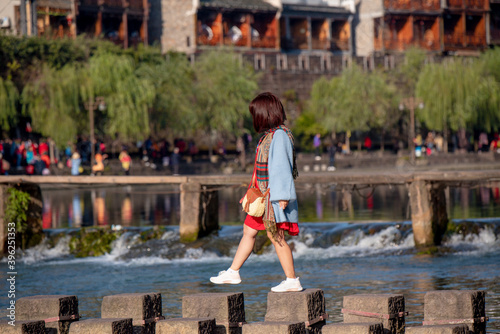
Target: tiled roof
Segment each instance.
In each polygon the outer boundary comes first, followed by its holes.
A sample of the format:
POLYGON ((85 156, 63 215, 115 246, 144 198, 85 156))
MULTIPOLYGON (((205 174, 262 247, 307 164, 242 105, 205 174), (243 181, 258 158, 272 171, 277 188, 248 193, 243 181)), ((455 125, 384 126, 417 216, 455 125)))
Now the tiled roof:
POLYGON ((342 7, 322 6, 309 5, 291 4, 283 4, 283 13, 297 13, 320 14, 344 14, 349 15, 351 14, 347 9, 342 7))
POLYGON ((200 0, 200 6, 203 7, 222 8, 233 9, 256 10, 263 11, 271 11, 275 12, 279 9, 264 1, 260 0, 200 0))

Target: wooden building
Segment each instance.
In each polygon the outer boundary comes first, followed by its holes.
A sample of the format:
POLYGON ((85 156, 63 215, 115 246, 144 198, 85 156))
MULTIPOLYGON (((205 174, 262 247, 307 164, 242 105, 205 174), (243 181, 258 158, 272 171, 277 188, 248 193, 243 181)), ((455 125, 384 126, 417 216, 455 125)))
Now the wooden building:
POLYGON ((500 0, 490 0, 490 14, 489 37, 489 44, 496 46, 500 46, 500 0))
POLYGON ((430 52, 450 54, 467 54, 476 53, 487 48, 487 30, 490 6, 488 0, 361 0, 356 29, 357 55, 366 56, 373 54, 384 54, 404 51, 413 46, 418 46, 430 52), (373 39, 373 44, 368 40, 373 39))
POLYGON ((76 26, 78 34, 86 34, 97 37, 101 36, 123 46, 124 48, 141 43, 148 44, 148 27, 149 7, 148 0, 76 0, 76 18, 77 22, 76 26))
POLYGON ((164 21, 161 42, 164 53, 172 49, 189 54, 193 54, 218 47, 229 46, 242 53, 302 53, 307 52, 352 53, 351 28, 352 12, 342 7, 323 5, 319 4, 313 5, 289 3, 276 0, 201 0, 194 5, 190 2, 181 2, 174 0, 163 0, 162 5, 169 11, 162 11, 164 21))

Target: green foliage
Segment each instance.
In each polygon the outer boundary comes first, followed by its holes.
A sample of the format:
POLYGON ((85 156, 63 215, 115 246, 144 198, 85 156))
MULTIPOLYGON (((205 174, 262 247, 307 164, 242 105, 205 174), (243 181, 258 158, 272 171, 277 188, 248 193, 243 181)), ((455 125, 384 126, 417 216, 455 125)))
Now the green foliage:
POLYGON ((240 61, 236 54, 227 50, 206 52, 201 56, 194 69, 195 74, 194 91, 196 112, 197 116, 194 120, 196 128, 203 131, 212 138, 222 135, 240 135, 241 128, 239 124, 243 117, 249 117, 248 104, 255 94, 258 88, 257 77, 252 67, 240 61))
POLYGON ((88 66, 84 68, 80 74, 79 82, 83 83, 80 90, 82 101, 94 101, 95 97, 100 96, 104 98, 106 106, 103 129, 105 133, 114 137, 117 133, 122 140, 136 140, 150 134, 148 109, 153 103, 155 95, 153 84, 147 79, 139 77, 135 74, 136 69, 134 60, 130 56, 107 54, 97 54, 89 60, 88 66))
POLYGON ((500 86, 491 76, 484 75, 476 63, 460 60, 450 60, 442 64, 430 64, 425 66, 417 84, 416 93, 424 102, 425 108, 418 112, 419 119, 424 122, 428 128, 435 130, 444 130, 449 129, 456 131, 461 128, 475 127, 489 131, 500 121, 500 86))
POLYGON ((187 131, 193 127, 193 121, 196 116, 193 106, 193 102, 194 98, 192 89, 193 77, 193 70, 187 59, 183 55, 177 54, 170 54, 167 60, 160 63, 142 63, 137 71, 137 75, 141 78, 146 79, 154 85, 155 93, 153 105, 150 116, 153 121, 151 125, 154 133, 165 131, 179 135, 183 132, 187 131))
POLYGON ((390 85, 382 73, 377 71, 370 73, 364 72, 358 65, 354 65, 338 76, 329 80, 322 78, 315 82, 312 88, 311 95, 307 110, 317 116, 317 121, 332 132, 338 132, 358 130, 365 131, 371 127, 384 127, 393 117, 387 112, 396 109, 396 91, 394 86, 390 85))
POLYGON ((16 224, 16 232, 21 233, 25 232, 27 228, 27 213, 29 204, 31 200, 30 195, 27 193, 12 187, 7 190, 8 197, 7 197, 5 213, 5 220, 8 222, 12 222, 16 224))
POLYGON ((76 235, 72 236, 69 245, 71 254, 75 255, 77 257, 100 256, 111 252, 112 244, 118 237, 121 233, 103 229, 89 230, 82 228, 76 235))
POLYGON ((33 129, 45 136, 51 137, 60 145, 64 145, 69 141, 73 141, 79 131, 82 127, 82 117, 85 117, 80 112, 79 74, 80 72, 79 65, 75 64, 69 64, 58 70, 44 65, 37 78, 29 82, 25 87, 21 96, 21 101, 23 105, 23 113, 31 117, 33 129))
POLYGON ((18 98, 19 94, 17 89, 13 83, 9 80, 3 80, 0 76, 0 128, 7 130, 10 128, 9 124, 11 119, 15 118, 16 115, 18 98))
POLYGON ((425 65, 427 55, 426 51, 420 48, 416 47, 412 47, 405 52, 405 61, 404 63, 397 72, 397 76, 396 77, 400 86, 399 88, 404 96, 409 96, 413 95, 417 81, 422 70, 425 65))

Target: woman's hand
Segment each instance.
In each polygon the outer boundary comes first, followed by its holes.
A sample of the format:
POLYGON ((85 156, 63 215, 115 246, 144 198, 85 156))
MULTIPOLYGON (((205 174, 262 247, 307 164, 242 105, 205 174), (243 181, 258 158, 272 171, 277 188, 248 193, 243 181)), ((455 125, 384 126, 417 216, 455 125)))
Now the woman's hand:
POLYGON ((282 210, 286 210, 285 209, 287 206, 289 202, 288 200, 279 200, 279 205, 282 210))

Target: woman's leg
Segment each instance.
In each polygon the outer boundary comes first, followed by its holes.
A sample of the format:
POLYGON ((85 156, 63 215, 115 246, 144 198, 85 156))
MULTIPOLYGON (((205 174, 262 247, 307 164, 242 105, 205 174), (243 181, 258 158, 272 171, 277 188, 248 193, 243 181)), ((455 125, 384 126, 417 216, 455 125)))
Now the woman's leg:
POLYGON ((244 224, 243 232, 243 236, 241 240, 231 266, 230 268, 233 270, 238 271, 250 255, 252 253, 255 242, 256 234, 257 236, 258 231, 244 224))
POLYGON ((269 238, 272 242, 274 246, 279 259, 285 274, 287 278, 296 278, 295 273, 294 267, 293 256, 292 252, 284 237, 284 231, 278 228, 278 233, 277 237, 278 241, 274 240, 269 232, 267 233, 269 238))

